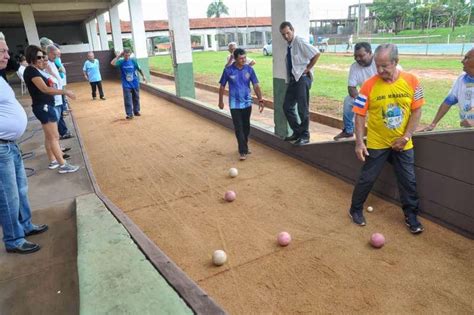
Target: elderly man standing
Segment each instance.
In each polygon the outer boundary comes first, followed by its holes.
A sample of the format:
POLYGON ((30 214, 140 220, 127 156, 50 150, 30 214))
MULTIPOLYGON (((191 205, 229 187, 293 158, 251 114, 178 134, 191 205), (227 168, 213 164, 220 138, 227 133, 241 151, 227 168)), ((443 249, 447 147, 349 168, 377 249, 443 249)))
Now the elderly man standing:
POLYGON ((320 56, 319 50, 298 36, 294 36, 294 28, 290 22, 284 21, 280 26, 280 32, 283 37, 288 43, 287 53, 286 57, 287 73, 289 82, 284 101, 283 108, 287 119, 290 126, 293 131, 293 135, 285 138, 285 141, 297 141, 293 144, 299 146, 309 143, 310 136, 309 131, 309 93, 312 83, 312 70, 320 56), (295 112, 295 105, 297 104, 300 123, 298 121, 298 117, 295 112))
MULTIPOLYGON (((57 85, 57 89, 63 89, 63 81, 59 73, 59 71, 55 63, 55 61, 59 54, 59 50, 53 43, 46 48, 48 60, 48 64, 46 68, 46 72, 51 75, 54 79, 57 85)), ((68 129, 63 117, 64 107, 63 108, 64 100, 62 95, 55 95, 55 108, 57 112, 59 118, 58 123, 58 130, 61 140, 72 138, 73 136, 68 129)))
MULTIPOLYGON (((234 57, 234 52, 238 47, 237 48, 237 43, 233 42, 230 42, 228 45, 228 50, 230 54, 228 55, 225 67, 229 67, 231 65, 236 61, 234 57)), ((246 60, 246 64, 253 67, 256 63, 255 60, 251 59, 252 58, 247 58, 246 60)))
POLYGON ((474 127, 474 47, 471 50, 467 52, 462 61, 464 72, 458 77, 444 101, 440 106, 435 117, 430 125, 422 131, 430 131, 434 129, 438 123, 450 109, 453 105, 458 104, 459 108, 460 122, 460 127, 474 127))
MULTIPOLYGON (((14 253, 28 254, 40 250, 40 245, 27 241, 24 237, 44 232, 48 229, 48 225, 36 225, 31 223, 31 211, 28 198, 28 184, 21 153, 19 148, 15 141, 19 139, 23 134, 27 125, 27 116, 24 110, 15 97, 14 91, 1 76, 0 79, 0 122, 0 224, 3 230, 3 239, 5 246, 7 252, 14 253)), ((5 69, 10 58, 7 44, 4 40, 0 40, 0 70, 5 69)))
POLYGON ((146 79, 144 75, 135 58, 131 58, 131 49, 125 49, 124 51, 114 58, 111 62, 112 66, 120 68, 121 72, 121 80, 123 89, 125 112, 126 110, 126 119, 130 120, 134 118, 134 116, 141 116, 140 111, 139 88, 139 79, 137 73, 138 71, 142 77, 144 82, 146 83, 146 79))
POLYGON ((95 100, 97 95, 96 96, 97 87, 99 91, 99 95, 101 100, 106 100, 103 90, 101 80, 100 65, 99 60, 95 59, 94 52, 90 51, 87 56, 87 60, 85 62, 83 67, 83 71, 85 79, 89 81, 92 91, 92 99, 95 100))
POLYGON ((398 183, 401 203, 405 218, 405 222, 412 234, 423 233, 424 227, 417 219, 419 200, 416 189, 416 181, 414 167, 414 152, 411 138, 419 122, 421 115, 421 107, 424 103, 423 90, 417 78, 413 75, 398 69, 398 48, 392 44, 382 44, 377 47, 374 58, 378 73, 364 83, 355 101, 353 110, 356 114, 356 145, 355 152, 358 159, 364 162, 360 175, 353 192, 349 214, 355 224, 362 226, 366 226, 366 221, 363 215, 363 205, 386 161, 392 161, 398 183), (367 125, 367 144, 364 144, 364 132, 367 112, 369 115, 367 125))

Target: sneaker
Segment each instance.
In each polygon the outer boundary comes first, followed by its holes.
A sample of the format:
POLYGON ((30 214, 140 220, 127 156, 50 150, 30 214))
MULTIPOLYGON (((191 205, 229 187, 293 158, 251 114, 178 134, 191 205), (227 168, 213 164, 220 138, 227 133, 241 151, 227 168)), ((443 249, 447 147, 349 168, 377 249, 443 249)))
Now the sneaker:
POLYGON ((239 160, 243 161, 246 160, 247 156, 247 154, 243 153, 241 154, 240 155, 239 160))
POLYGON ((70 159, 71 156, 67 154, 63 154, 63 159, 70 159))
POLYGON ((409 229, 412 234, 418 234, 423 232, 424 231, 424 227, 423 226, 418 220, 416 214, 412 213, 405 217, 405 223, 409 229))
POLYGON ((61 136, 60 135, 60 140, 62 140, 69 139, 74 137, 75 136, 70 133, 67 133, 65 134, 61 136))
POLYGON ((80 167, 78 166, 66 163, 66 164, 60 166, 58 171, 60 174, 71 173, 76 172, 80 167))
POLYGON ((366 224, 365 218, 364 217, 362 211, 352 211, 351 208, 349 211, 349 215, 351 218, 354 224, 356 224, 360 226, 365 226, 366 224))
POLYGON ((53 160, 55 161, 51 161, 48 166, 49 169, 55 169, 59 167, 61 165, 57 162, 59 161, 53 160))
POLYGON ((96 97, 93 97, 92 100, 96 100, 96 97))
POLYGON ((344 131, 346 130, 344 130, 341 132, 333 138, 336 142, 337 141, 344 138, 351 138, 353 137, 353 133, 348 133, 344 131))
POLYGON ((69 151, 72 149, 69 147, 63 147, 65 148, 61 147, 61 151, 64 153, 69 151))
POLYGON ((100 97, 101 100, 105 101, 107 99, 104 97, 100 97))
POLYGON ((128 116, 127 114, 126 119, 129 120, 130 120, 134 118, 134 116, 128 116))
POLYGON ((138 112, 133 114, 136 116, 140 116, 142 115, 138 112))

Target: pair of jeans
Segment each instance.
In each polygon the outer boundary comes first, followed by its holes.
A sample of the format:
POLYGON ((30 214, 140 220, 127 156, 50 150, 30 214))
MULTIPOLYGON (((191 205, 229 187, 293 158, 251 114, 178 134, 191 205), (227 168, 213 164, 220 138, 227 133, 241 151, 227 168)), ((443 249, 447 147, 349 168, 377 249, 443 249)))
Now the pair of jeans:
POLYGON ((352 110, 354 102, 354 98, 350 96, 346 96, 344 100, 343 111, 343 121, 344 131, 351 134, 354 133, 354 114, 352 110))
POLYGON ((123 90, 124 100, 125 111, 127 116, 132 116, 135 114, 140 112, 139 92, 139 88, 125 88, 124 86, 123 90))
POLYGON ((289 124, 295 135, 302 139, 310 139, 309 128, 309 92, 311 87, 312 81, 308 75, 304 75, 297 81, 291 78, 286 93, 283 106, 284 112, 289 124), (297 104, 298 115, 296 113, 295 108, 297 104), (298 122, 298 116, 300 121, 298 122))
POLYGON ((250 131, 250 118, 252 109, 252 106, 242 109, 230 109, 235 132, 238 144, 238 149, 240 154, 248 154, 248 138, 250 131))
POLYGON ((96 93, 98 87, 99 93, 100 98, 104 98, 104 95, 102 86, 101 81, 97 81, 95 82, 90 82, 92 93, 92 97, 95 98, 97 94, 96 93))
POLYGON ((0 143, 0 221, 3 231, 3 240, 7 248, 13 248, 22 245, 25 241, 25 234, 34 229, 34 225, 31 222, 31 211, 28 198, 28 183, 20 150, 16 143, 0 143))
POLYGON ((63 117, 64 108, 63 105, 56 105, 55 108, 58 118, 58 123, 57 121, 58 127, 58 132, 60 136, 63 136, 70 132, 69 131, 63 117))
POLYGON ((405 151, 395 151, 390 148, 386 149, 368 149, 369 154, 362 168, 360 175, 353 192, 351 208, 352 211, 362 211, 364 203, 382 169, 387 161, 393 164, 394 172, 396 176, 399 190, 400 199, 405 216, 411 213, 418 214, 419 200, 416 189, 416 180, 414 166, 414 150, 410 149, 405 151))

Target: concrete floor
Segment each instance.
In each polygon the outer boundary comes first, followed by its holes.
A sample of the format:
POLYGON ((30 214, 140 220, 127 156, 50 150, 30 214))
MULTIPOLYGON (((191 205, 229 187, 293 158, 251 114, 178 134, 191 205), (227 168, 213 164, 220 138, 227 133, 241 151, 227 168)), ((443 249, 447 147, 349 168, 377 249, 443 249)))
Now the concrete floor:
MULTIPOLYGON (((31 100, 29 96, 24 96, 19 98, 25 109, 29 118, 27 130, 19 142, 24 141, 20 145, 23 154, 31 152, 32 157, 24 159, 25 167, 33 169, 33 175, 28 178, 29 186, 29 199, 32 210, 34 223, 49 224, 49 229, 46 233, 27 238, 41 245, 41 251, 29 255, 7 254, 2 243, 0 247, 0 314, 78 314, 79 298, 77 267, 77 248, 75 204, 76 196, 93 192, 92 188, 76 138, 61 141, 62 145, 73 148, 67 153, 71 156, 70 163, 81 165, 81 169, 76 173, 60 175, 56 170, 49 170, 47 166, 49 162, 44 149, 44 138, 40 123, 34 117, 31 111, 31 100)), ((70 130, 75 133, 70 117, 65 120, 70 130)))

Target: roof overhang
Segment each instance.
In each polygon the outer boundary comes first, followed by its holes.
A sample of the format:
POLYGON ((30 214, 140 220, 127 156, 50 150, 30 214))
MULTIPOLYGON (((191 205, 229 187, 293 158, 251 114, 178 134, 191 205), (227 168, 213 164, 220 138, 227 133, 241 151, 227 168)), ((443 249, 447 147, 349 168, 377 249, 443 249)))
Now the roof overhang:
POLYGON ((64 0, 0 0, 0 27, 23 27, 23 20, 21 15, 20 6, 25 5, 31 6, 35 20, 37 26, 56 25, 86 22, 107 11, 112 7, 122 2, 124 0, 74 0, 70 1, 64 0))

